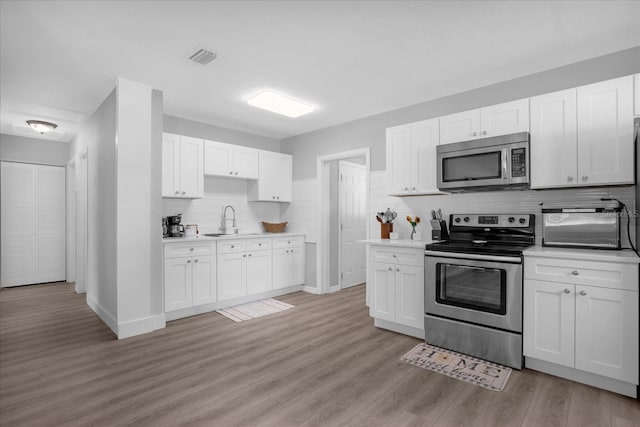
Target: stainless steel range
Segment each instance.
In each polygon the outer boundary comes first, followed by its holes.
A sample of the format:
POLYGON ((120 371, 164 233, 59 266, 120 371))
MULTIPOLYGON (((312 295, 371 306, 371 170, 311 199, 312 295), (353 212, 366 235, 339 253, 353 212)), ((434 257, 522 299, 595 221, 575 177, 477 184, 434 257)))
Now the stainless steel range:
POLYGON ((450 240, 426 245, 425 259, 425 338, 427 343, 520 369, 522 368, 522 250, 534 244, 535 215, 526 214, 452 214, 450 218, 450 240))

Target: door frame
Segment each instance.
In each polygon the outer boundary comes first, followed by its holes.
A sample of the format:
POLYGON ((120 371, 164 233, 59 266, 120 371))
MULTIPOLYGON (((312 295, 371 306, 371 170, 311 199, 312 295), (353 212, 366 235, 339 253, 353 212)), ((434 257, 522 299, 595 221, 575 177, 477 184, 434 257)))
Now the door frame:
MULTIPOLYGON (((319 212, 318 235, 316 258, 317 271, 316 272, 316 280, 320 294, 330 293, 330 243, 329 239, 330 231, 330 217, 329 213, 330 197, 330 162, 338 160, 345 160, 357 157, 365 157, 366 180, 365 184, 367 201, 367 211, 369 211, 370 197, 370 148, 367 147, 328 155, 317 156, 317 175, 319 183, 319 195, 318 208, 319 212)), ((369 236, 369 221, 367 221, 367 228, 366 235, 369 236)))
POLYGON ((75 292, 81 294, 86 293, 89 271, 88 252, 89 248, 88 241, 88 188, 89 184, 88 179, 88 149, 85 149, 82 153, 75 158, 75 171, 76 175, 75 182, 76 191, 75 216, 75 292))

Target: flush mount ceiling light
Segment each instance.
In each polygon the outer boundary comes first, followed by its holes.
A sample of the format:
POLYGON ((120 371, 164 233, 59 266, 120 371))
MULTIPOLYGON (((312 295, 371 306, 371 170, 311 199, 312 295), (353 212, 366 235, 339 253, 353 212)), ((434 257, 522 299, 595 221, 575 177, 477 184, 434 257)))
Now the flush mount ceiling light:
POLYGON ((313 106, 307 104, 292 98, 267 90, 256 95, 248 99, 248 104, 260 108, 286 116, 292 118, 297 118, 314 110, 313 106))
POLYGON ((35 120, 27 120, 26 122, 31 128, 40 133, 43 134, 50 132, 57 128, 57 124, 52 123, 43 121, 35 120))

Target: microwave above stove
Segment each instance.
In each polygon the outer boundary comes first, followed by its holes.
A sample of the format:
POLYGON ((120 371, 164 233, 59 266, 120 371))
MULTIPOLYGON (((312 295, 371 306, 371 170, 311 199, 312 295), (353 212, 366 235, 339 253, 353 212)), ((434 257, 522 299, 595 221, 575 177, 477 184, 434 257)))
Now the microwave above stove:
POLYGON ((485 191, 511 189, 528 189, 530 185, 530 148, 528 131, 519 133, 499 136, 437 146, 437 175, 438 189, 447 192, 485 191))

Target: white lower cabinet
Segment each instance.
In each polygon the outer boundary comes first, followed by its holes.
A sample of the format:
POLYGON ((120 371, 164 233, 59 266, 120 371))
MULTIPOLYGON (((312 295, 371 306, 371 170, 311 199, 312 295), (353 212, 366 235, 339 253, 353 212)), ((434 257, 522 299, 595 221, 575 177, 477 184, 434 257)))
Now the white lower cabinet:
POLYGON ((199 243, 188 244, 165 244, 164 277, 165 301, 165 311, 167 312, 216 302, 217 298, 216 287, 216 271, 215 244, 199 243), (191 254, 189 257, 184 254, 191 254))
MULTIPOLYGON (((565 372, 569 378, 579 381, 585 378, 583 372, 634 385, 638 384, 639 343, 638 284, 638 264, 620 264, 605 262, 550 258, 525 258, 524 300, 523 313, 523 352, 528 360, 541 361, 573 369, 565 372)), ((589 383, 599 387, 598 378, 594 376, 589 383)))
POLYGON ((224 254, 218 255, 218 293, 220 301, 228 300, 245 296, 256 293, 268 291, 272 289, 272 256, 270 250, 258 250, 260 251, 243 252, 224 254))
POLYGON ((299 238, 297 239, 274 239, 273 262, 273 289, 279 289, 304 283, 304 240, 299 238))
POLYGON ((397 331, 410 333, 414 335, 424 335, 424 255, 422 249, 406 248, 390 248, 386 246, 377 246, 371 245, 369 252, 368 292, 369 296, 370 315, 375 318, 389 323, 381 326, 396 330, 393 325, 405 326, 413 329, 404 331, 400 327, 397 331), (395 262, 383 261, 386 259, 396 260, 395 262))

